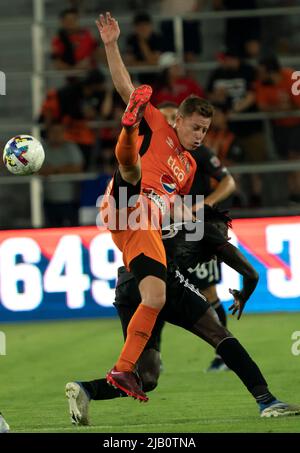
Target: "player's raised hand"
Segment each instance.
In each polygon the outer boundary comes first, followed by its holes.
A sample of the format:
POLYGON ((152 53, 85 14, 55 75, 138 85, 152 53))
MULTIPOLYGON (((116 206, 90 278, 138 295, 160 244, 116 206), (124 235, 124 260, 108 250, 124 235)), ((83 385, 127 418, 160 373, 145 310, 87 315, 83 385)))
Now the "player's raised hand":
POLYGON ((233 295, 234 299, 234 303, 229 307, 229 311, 233 310, 232 311, 232 315, 236 315, 235 314, 238 310, 238 314, 237 318, 238 320, 240 319, 244 308, 246 303, 247 302, 242 299, 241 293, 240 291, 233 289, 229 289, 229 293, 233 295))
POLYGON ((109 12, 106 12, 106 15, 100 14, 99 18, 96 22, 97 27, 102 40, 104 44, 105 45, 110 44, 117 41, 119 37, 120 33, 119 25, 118 24, 117 20, 113 18, 109 12))

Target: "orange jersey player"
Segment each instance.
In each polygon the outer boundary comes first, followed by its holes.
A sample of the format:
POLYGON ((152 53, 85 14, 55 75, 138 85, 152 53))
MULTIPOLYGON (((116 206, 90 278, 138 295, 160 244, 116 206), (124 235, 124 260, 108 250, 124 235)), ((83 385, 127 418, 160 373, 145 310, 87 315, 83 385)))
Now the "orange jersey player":
POLYGON ((148 399, 135 372, 136 363, 142 353, 150 336, 158 315, 165 303, 166 295, 166 256, 162 241, 159 222, 153 227, 148 215, 148 207, 151 211, 158 206, 163 212, 164 201, 163 196, 170 197, 177 194, 187 194, 192 183, 196 166, 194 160, 187 151, 196 150, 203 140, 210 125, 213 112, 212 106, 205 100, 195 96, 185 99, 179 107, 174 129, 169 125, 162 114, 149 103, 152 92, 151 86, 145 85, 134 89, 131 79, 120 55, 117 42, 120 32, 117 21, 107 12, 105 18, 102 14, 96 22, 104 46, 111 74, 115 87, 127 105, 122 121, 123 128, 119 137, 115 152, 118 163, 118 168, 106 194, 112 195, 116 214, 125 213, 125 228, 121 228, 119 223, 114 227, 109 226, 114 242, 122 252, 125 266, 133 273, 137 281, 141 297, 141 302, 128 325, 126 342, 115 365, 106 376, 109 383, 135 398, 144 401, 148 399), (139 212, 147 225, 142 228, 132 227, 129 221, 130 214, 137 208, 137 204, 131 205, 130 200, 133 195, 139 200, 146 197, 147 201, 139 212), (138 133, 142 128, 142 140, 138 133), (122 194, 126 191, 125 201, 122 194))
POLYGON ((145 110, 142 125, 144 135, 139 149, 139 153, 141 157, 142 173, 142 188, 150 188, 160 195, 171 195, 175 193, 184 194, 188 193, 193 180, 196 164, 194 160, 189 153, 187 153, 181 144, 175 129, 169 125, 161 112, 149 103, 145 110))

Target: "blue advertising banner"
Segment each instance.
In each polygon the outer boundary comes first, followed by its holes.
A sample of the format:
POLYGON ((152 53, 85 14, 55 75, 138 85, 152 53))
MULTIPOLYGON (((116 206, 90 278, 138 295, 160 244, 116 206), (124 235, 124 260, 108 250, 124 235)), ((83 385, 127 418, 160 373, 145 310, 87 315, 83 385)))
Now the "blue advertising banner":
MULTIPOLYGON (((117 267, 122 265, 122 256, 112 241, 110 234, 106 230, 93 227, 30 230, 0 231, 0 322, 14 321, 99 317, 109 317, 117 315, 113 306, 117 267)), ((230 234, 231 240, 246 256, 259 273, 260 279, 257 289, 247 304, 245 312, 300 311, 300 217, 287 217, 285 218, 272 218, 235 220, 230 234)), ((230 304, 231 298, 228 288, 241 289, 241 276, 226 266, 222 266, 222 281, 218 287, 218 294, 223 302, 230 304)), ((197 267, 194 272, 201 272, 197 267)))

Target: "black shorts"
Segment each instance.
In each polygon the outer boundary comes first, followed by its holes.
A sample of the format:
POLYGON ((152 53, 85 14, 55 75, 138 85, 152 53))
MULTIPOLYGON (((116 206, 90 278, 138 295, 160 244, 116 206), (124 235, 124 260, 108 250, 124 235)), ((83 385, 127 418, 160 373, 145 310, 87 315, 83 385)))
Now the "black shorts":
MULTIPOLYGON (((184 277, 177 267, 172 265, 168 266, 167 279, 166 303, 158 316, 154 329, 145 349, 153 348, 160 351, 160 341, 161 331, 165 321, 186 329, 190 330, 198 320, 206 312, 210 305, 200 291, 184 277)), ((126 339, 127 326, 136 309, 141 301, 140 295, 135 278, 131 278, 117 286, 115 296, 115 306, 118 312, 122 325, 124 337, 126 339)))
POLYGON ((207 289, 208 287, 213 286, 217 284, 221 281, 222 276, 221 271, 221 264, 217 259, 213 259, 209 261, 204 263, 198 263, 195 267, 190 267, 184 271, 185 276, 196 286, 201 290, 207 289))

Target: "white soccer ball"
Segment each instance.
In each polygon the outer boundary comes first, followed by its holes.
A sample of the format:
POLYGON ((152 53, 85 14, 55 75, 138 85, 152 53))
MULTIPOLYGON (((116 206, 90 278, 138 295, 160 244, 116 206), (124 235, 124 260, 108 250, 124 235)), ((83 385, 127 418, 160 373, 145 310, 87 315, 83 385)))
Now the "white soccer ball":
POLYGON ((41 167, 44 161, 45 155, 43 147, 39 141, 30 135, 19 135, 10 139, 5 146, 3 154, 3 161, 7 169, 12 173, 16 175, 29 175, 38 171, 41 167))

